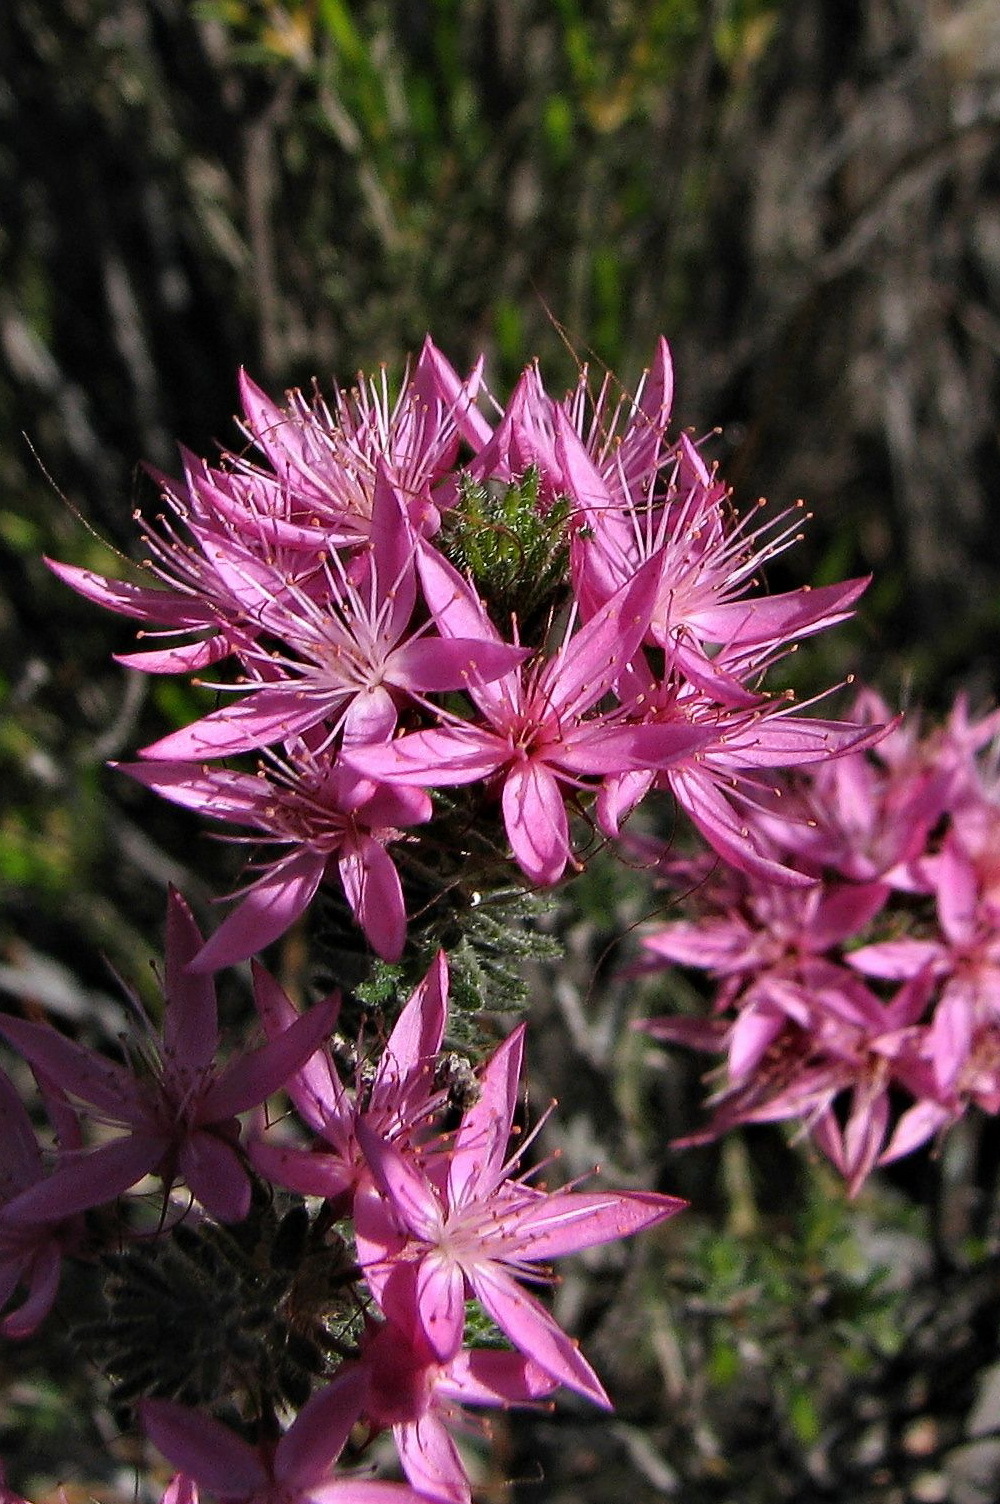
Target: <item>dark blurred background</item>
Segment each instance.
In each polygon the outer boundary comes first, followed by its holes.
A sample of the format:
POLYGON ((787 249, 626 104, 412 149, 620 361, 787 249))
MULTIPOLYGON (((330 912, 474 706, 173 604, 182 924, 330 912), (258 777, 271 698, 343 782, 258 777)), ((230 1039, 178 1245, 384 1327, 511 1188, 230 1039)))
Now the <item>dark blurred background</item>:
MULTIPOLYGON (((67 1019, 114 1016, 104 956, 131 976, 145 971, 171 879, 199 902, 232 880, 232 863, 179 816, 104 769, 192 711, 187 687, 128 675, 108 660, 133 634, 58 585, 39 562, 43 552, 115 574, 135 551, 134 506, 156 507, 141 461, 175 471, 177 441, 209 456, 240 441, 232 420, 240 364, 277 395, 290 384, 343 382, 384 362, 396 377, 427 331, 459 367, 484 349, 491 386, 504 395, 525 361, 538 355, 552 392, 573 384, 580 361, 634 385, 662 330, 676 356, 678 423, 704 435, 741 501, 807 499, 814 518, 802 544, 774 574, 777 587, 871 571, 876 578, 856 623, 813 651, 799 682, 822 684, 856 669, 897 705, 943 707, 961 685, 980 703, 997 692, 1000 615, 998 396, 1000 365, 1000 9, 995 0, 325 0, 5 0, 0 19, 0 978, 8 1005, 42 1003, 67 1019)), ((679 1476, 638 1430, 560 1493, 529 1487, 526 1497, 619 1498, 625 1463, 635 1498, 668 1495, 679 1476)), ((725 1499, 735 1476, 692 1419, 692 1387, 674 1373, 706 1495, 725 1499)), ((812 1370, 806 1358, 782 1414, 804 1457, 821 1423, 807 1413, 812 1370)), ((779 1492, 841 1487, 816 1464, 779 1492)), ((740 1283, 740 1246, 710 1279, 740 1283)), ((584 1000, 595 920, 577 958, 584 1000)), ((896 1498, 892 1469, 870 1496, 896 1498)), ((657 1355, 669 1395, 670 1337, 657 1355)))

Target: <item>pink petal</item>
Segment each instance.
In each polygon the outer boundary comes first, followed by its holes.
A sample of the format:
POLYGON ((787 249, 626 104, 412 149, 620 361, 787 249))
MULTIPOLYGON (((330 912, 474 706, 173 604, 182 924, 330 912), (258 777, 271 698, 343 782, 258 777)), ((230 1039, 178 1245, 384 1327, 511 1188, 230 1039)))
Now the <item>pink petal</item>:
POLYGON ((657 555, 647 561, 584 626, 561 647, 541 677, 539 685, 541 694, 556 711, 570 715, 581 715, 614 687, 622 667, 637 649, 648 627, 663 567, 662 558, 657 555))
POLYGON ((879 942, 850 951, 844 956, 847 963, 866 975, 891 980, 905 981, 915 977, 927 968, 944 961, 945 950, 938 942, 904 938, 899 940, 879 942))
POLYGON ((51 1310, 58 1291, 61 1268, 61 1254, 57 1244, 52 1241, 32 1259, 26 1297, 20 1306, 0 1320, 0 1335, 15 1340, 21 1340, 33 1334, 51 1310))
POLYGON ((191 610, 190 602, 168 590, 153 589, 102 576, 92 571, 45 558, 44 562, 59 579, 85 597, 108 609, 139 620, 183 626, 204 627, 205 617, 191 610))
POLYGON ((928 1033, 928 1046, 933 1063, 935 1079, 938 1089, 944 1093, 950 1090, 967 1059, 971 1050, 975 1018, 974 993, 971 986, 952 981, 946 989, 935 1009, 928 1033))
POLYGON ((235 755, 299 735, 322 719, 336 699, 330 692, 307 694, 300 686, 287 684, 254 691, 238 703, 224 707, 140 750, 140 756, 149 760, 187 761, 235 755))
POLYGON ((433 1067, 443 1039, 446 1021, 449 976, 446 952, 439 951, 425 976, 406 1003, 379 1059, 370 1097, 370 1110, 374 1110, 382 1101, 400 1093, 415 1077, 433 1073, 433 1067))
POLYGON ((461 1345, 465 1312, 465 1279, 457 1262, 447 1254, 434 1249, 421 1260, 417 1269, 416 1292, 417 1311, 421 1329, 436 1357, 443 1363, 453 1358, 461 1345))
POLYGON ((367 1375, 360 1367, 342 1369, 332 1383, 312 1395, 278 1443, 274 1460, 274 1477, 277 1484, 302 1492, 323 1481, 331 1464, 339 1455, 362 1408, 368 1383, 367 1375))
POLYGON ((141 1128, 151 1125, 152 1117, 145 1090, 128 1071, 93 1051, 68 1039, 51 1026, 0 1015, 0 1034, 32 1064, 65 1091, 93 1105, 112 1120, 141 1128))
POLYGON ((257 1138, 247 1145, 248 1158, 259 1174, 274 1184, 305 1195, 313 1195, 334 1201, 352 1187, 357 1175, 357 1165, 333 1153, 314 1152, 257 1138))
POLYGON ((471 1490, 469 1480, 457 1449, 442 1421, 431 1412, 414 1422, 394 1425, 393 1434, 401 1464, 410 1484, 423 1495, 446 1504, 471 1504, 471 1490))
POLYGON ((246 1499, 269 1486, 269 1478, 256 1450, 227 1427, 208 1415, 166 1400, 145 1399, 139 1402, 138 1410, 143 1427, 155 1446, 171 1464, 189 1474, 199 1486, 215 1493, 223 1500, 246 1499))
POLYGON ((198 1121, 202 1124, 224 1121, 262 1102, 285 1084, 289 1077, 300 1068, 332 1031, 338 1010, 336 998, 329 998, 317 1003, 294 1022, 279 1036, 233 1060, 203 1095, 198 1110, 198 1121))
POLYGON ((192 1076, 203 1070, 212 1062, 219 1042, 215 988, 211 977, 192 974, 187 968, 205 942, 184 899, 175 889, 171 888, 168 899, 165 957, 165 986, 166 1006, 163 1028, 164 1052, 192 1076))
POLYGON ((489 775, 508 760, 511 754, 508 742, 485 729, 471 726, 465 728, 420 731, 400 737, 390 743, 349 750, 344 759, 347 765, 375 779, 431 787, 458 785, 472 782, 489 775))
POLYGON ((631 1192, 582 1193, 557 1191, 540 1196, 536 1203, 498 1218, 501 1238, 511 1237, 519 1246, 519 1257, 544 1261, 627 1236, 657 1224, 685 1209, 687 1203, 680 1199, 655 1193, 631 1192))
POLYGON ((161 674, 194 673, 212 665, 230 655, 234 650, 234 644, 228 637, 219 633, 210 638, 173 647, 112 654, 114 661, 123 666, 143 672, 161 674))
POLYGON ((160 1504, 199 1504, 199 1498, 197 1486, 190 1477, 179 1473, 172 1480, 162 1495, 160 1504))
MULTIPOLYGON (((332 1122, 346 1124, 353 1118, 353 1107, 326 1051, 320 1048, 285 1083, 284 1088, 307 1124, 317 1133, 325 1133, 332 1122)), ((300 1016, 279 984, 255 959, 252 968, 255 1001, 268 1038, 276 1039, 300 1016)), ((334 1008, 334 1026, 340 1006, 340 992, 331 995, 328 1001, 334 1008)))
POLYGON ((448 1193, 451 1206, 459 1209, 471 1201, 489 1196, 504 1176, 506 1153, 516 1107, 526 1028, 520 1024, 493 1054, 480 1076, 478 1098, 464 1113, 456 1135, 448 1165, 448 1193))
POLYGON ((757 843, 753 830, 734 810, 719 792, 715 776, 704 768, 669 769, 665 775, 678 802, 715 851, 739 870, 785 887, 812 887, 814 879, 786 867, 767 855, 757 843))
POLYGON ((305 910, 320 885, 326 868, 326 856, 306 848, 274 865, 269 874, 257 881, 243 900, 226 919, 191 964, 191 971, 211 972, 244 959, 265 947, 284 933, 305 910))
POLYGON ((736 601, 693 612, 686 620, 702 641, 739 646, 777 641, 785 642, 812 634, 845 620, 852 614, 852 608, 870 583, 872 577, 866 576, 818 588, 802 587, 793 591, 736 601))
POLYGON ((619 773, 608 776, 600 787, 595 804, 595 818, 602 833, 611 839, 616 839, 621 833, 622 824, 649 791, 656 776, 652 770, 639 772, 619 773))
POLYGON ((343 745, 366 745, 372 742, 388 741, 396 727, 398 717, 395 703, 384 685, 366 686, 351 699, 343 718, 343 745))
POLYGON ((251 776, 221 769, 209 770, 202 763, 181 762, 114 763, 110 765, 180 806, 211 814, 219 819, 234 818, 253 824, 261 805, 261 781, 251 776))
POLYGON ((443 1396, 464 1404, 505 1408, 509 1404, 526 1403, 548 1396, 557 1386, 557 1382, 543 1369, 519 1353, 485 1349, 463 1349, 456 1356, 440 1379, 437 1388, 443 1396))
POLYGON ((357 1137, 376 1184, 405 1228, 421 1242, 436 1243, 441 1234, 443 1224, 442 1209, 429 1181, 413 1163, 405 1159, 399 1151, 372 1131, 362 1119, 357 1123, 357 1137))
POLYGON ((389 666, 393 683, 417 692, 444 692, 494 681, 516 669, 530 654, 530 650, 480 638, 423 636, 416 638, 396 649, 391 656, 389 666))
POLYGON ((490 439, 492 431, 488 422, 475 406, 475 398, 480 386, 482 359, 477 362, 468 378, 463 382, 449 362, 427 336, 423 345, 414 377, 415 387, 420 391, 426 379, 424 372, 430 377, 433 388, 445 405, 450 419, 454 422, 459 432, 474 451, 481 449, 490 439))
POLYGON ((16 1090, 5 1073, 0 1070, 0 1202, 38 1180, 42 1173, 42 1156, 29 1115, 16 1090))
POLYGON ((45 1179, 35 1184, 8 1203, 3 1212, 4 1219, 12 1224, 55 1223, 89 1208, 111 1202, 153 1170, 169 1147, 167 1136, 135 1135, 119 1138, 92 1151, 64 1161, 45 1179))
POLYGON ((947 839, 944 844, 939 857, 936 874, 937 914, 946 939, 954 948, 969 945, 974 938, 979 904, 979 886, 975 866, 953 839, 947 839))
POLYGON ((204 1208, 220 1222, 240 1222, 249 1214, 251 1199, 251 1185, 246 1169, 232 1145, 216 1135, 205 1132, 194 1132, 183 1143, 179 1157, 179 1170, 191 1192, 204 1208))
POLYGON ((351 845, 345 842, 338 861, 339 872, 347 900, 355 917, 373 948, 382 959, 389 962, 399 961, 406 940, 406 913, 399 875, 393 862, 379 842, 362 832, 351 845))
POLYGON ((569 829, 563 798, 557 780, 545 765, 538 760, 512 766, 504 783, 502 802, 505 827, 515 859, 529 878, 540 885, 552 885, 560 879, 570 855, 569 829))
POLYGON ((308 1496, 308 1504, 434 1504, 425 1495, 416 1493, 410 1488, 401 1484, 353 1477, 342 1477, 311 1487, 308 1496))
POLYGON ((541 1304, 494 1264, 481 1263, 468 1271, 470 1281, 480 1302, 511 1342, 559 1382, 589 1398, 604 1409, 613 1409, 611 1402, 597 1376, 579 1351, 578 1345, 563 1332, 541 1304))
POLYGON ((951 1121, 953 1114, 941 1103, 926 1099, 917 1102, 903 1113, 879 1161, 880 1165, 890 1163, 912 1152, 919 1147, 951 1121))

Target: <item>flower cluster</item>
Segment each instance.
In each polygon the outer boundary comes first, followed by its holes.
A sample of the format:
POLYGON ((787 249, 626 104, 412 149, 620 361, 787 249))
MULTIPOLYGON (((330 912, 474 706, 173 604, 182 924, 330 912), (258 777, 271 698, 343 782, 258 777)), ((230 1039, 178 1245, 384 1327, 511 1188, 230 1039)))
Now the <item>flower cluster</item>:
MULTIPOLYGON (((216 467, 185 454, 183 482, 162 481, 164 509, 156 525, 143 524, 148 567, 161 588, 143 588, 60 563, 54 571, 82 594, 142 623, 143 647, 120 661, 153 674, 199 671, 228 660, 233 673, 214 687, 227 703, 148 747, 125 771, 166 797, 239 829, 258 848, 243 897, 193 964, 205 971, 240 960, 279 936, 305 909, 325 878, 337 873, 352 913, 379 957, 398 960, 408 925, 399 868, 444 807, 462 806, 439 845, 460 852, 470 830, 497 829, 492 846, 527 886, 552 886, 577 859, 569 815, 583 813, 603 837, 616 837, 627 814, 653 785, 665 786, 719 853, 746 871, 774 872, 747 819, 762 769, 823 761, 872 740, 873 728, 811 718, 760 687, 765 672, 794 642, 849 616, 866 580, 766 597, 756 590, 763 567, 798 537, 799 509, 767 521, 735 515, 728 492, 686 435, 667 440, 673 377, 664 341, 635 398, 613 402, 610 381, 593 397, 585 376, 563 401, 551 399, 531 365, 502 410, 483 388, 480 361, 463 381, 429 340, 393 402, 382 378, 326 404, 293 392, 280 408, 243 376, 244 431, 259 458, 226 453, 216 467), (257 765, 240 771, 229 760, 247 753, 257 765)), ((469 890, 490 886, 472 842, 465 852, 469 890)))
MULTIPOLYGON (((201 1396, 202 1408, 163 1396, 142 1400, 139 1409, 149 1435, 189 1481, 229 1499, 339 1499, 361 1503, 418 1497, 468 1504, 471 1486, 449 1429, 467 1407, 505 1406, 542 1400, 562 1384, 609 1408, 609 1401, 593 1369, 522 1280, 547 1283, 551 1259, 653 1226, 674 1214, 683 1203, 656 1193, 544 1189, 518 1168, 530 1137, 511 1155, 525 1030, 516 1030, 465 1084, 466 1104, 453 1131, 445 1125, 453 1104, 440 1058, 447 1020, 448 968, 442 954, 405 1006, 373 1070, 360 1071, 353 1086, 342 1081, 324 1044, 335 1026, 339 1002, 331 997, 300 1016, 273 977, 255 967, 255 996, 268 1041, 217 1068, 219 1040, 214 984, 189 966, 203 941, 182 897, 172 893, 168 915, 164 1023, 158 1034, 141 1009, 133 1070, 70 1040, 49 1025, 3 1016, 0 1031, 37 1072, 62 1138, 58 1163, 47 1175, 29 1117, 6 1078, 0 1077, 5 1126, 0 1241, 5 1305, 23 1285, 26 1299, 2 1323, 6 1335, 23 1336, 37 1328, 55 1298, 61 1257, 79 1241, 82 1213, 113 1201, 153 1174, 164 1184, 160 1234, 195 1238, 173 1189, 185 1187, 197 1222, 241 1223, 251 1210, 251 1177, 323 1198, 327 1221, 353 1227, 356 1264, 345 1269, 330 1242, 325 1260, 354 1291, 333 1362, 319 1363, 318 1385, 279 1440, 272 1433, 277 1397, 249 1388, 254 1434, 248 1439, 209 1412, 222 1396, 201 1396), (391 1428, 410 1487, 329 1474, 358 1422, 372 1435, 391 1428), (259 1131, 244 1143, 239 1117, 282 1086, 294 1101, 309 1145, 259 1131), (466 1343, 467 1303, 472 1300, 505 1341, 486 1348, 466 1343), (126 1131, 95 1147, 85 1144, 79 1113, 126 1131)), ((191 1332, 178 1389, 188 1394, 201 1335, 191 1332)), ((162 1281, 147 1286, 147 1299, 171 1299, 162 1281)), ((122 1208, 115 1236, 128 1239, 130 1222, 122 1208)))
MULTIPOLYGON (((864 755, 887 731, 869 705, 849 722, 816 719, 762 686, 767 670, 799 640, 849 616, 866 581, 761 595, 762 569, 797 538, 800 512, 742 518, 688 436, 667 439, 673 377, 664 341, 634 399, 579 386, 556 402, 529 366, 504 409, 484 389, 481 360, 463 380, 428 340, 394 400, 381 379, 326 402, 292 393, 282 408, 242 378, 246 454, 225 453, 216 466, 184 454, 182 482, 161 479, 163 512, 142 528, 154 585, 138 586, 60 563, 51 568, 78 592, 140 623, 141 646, 120 661, 150 674, 222 672, 220 706, 148 747, 124 771, 174 802, 207 815, 256 848, 240 899, 207 942, 180 894, 169 897, 161 1028, 131 995, 135 1026, 115 1060, 35 1018, 0 1015, 0 1037, 35 1075, 56 1143, 46 1154, 11 1082, 0 1076, 0 1332, 30 1334, 54 1304, 64 1256, 101 1265, 103 1313, 77 1327, 74 1338, 176 1469, 164 1504, 196 1504, 200 1488, 236 1504, 387 1504, 407 1498, 469 1504, 472 1489, 454 1434, 478 1409, 543 1403, 560 1385, 609 1408, 600 1378, 531 1288, 553 1282, 552 1260, 662 1223, 682 1205, 665 1194, 544 1186, 517 1121, 525 1026, 518 1027, 480 1064, 445 1050, 451 969, 442 949, 412 992, 393 973, 398 1018, 353 1040, 339 1033, 339 993, 301 1012, 256 960, 252 992, 264 1040, 223 1057, 213 972, 256 955, 302 915, 331 876, 372 951, 386 963, 402 958, 420 881, 462 890, 470 912, 481 898, 553 886, 581 861, 575 817, 609 841, 651 788, 667 788, 731 870, 720 917, 687 927, 687 945, 734 958, 724 1007, 737 1006, 745 1076, 815 1012, 822 987, 863 1035, 870 1005, 888 1018, 870 1051, 896 1080, 931 1073, 942 1113, 967 1086, 987 1010, 968 980, 973 963, 917 940, 855 954, 852 991, 836 987, 821 939, 876 916, 906 871, 911 895, 937 891, 946 934, 971 957, 983 885, 973 798, 957 772, 891 735, 877 765, 864 755), (871 826, 862 857, 847 833, 800 823, 800 805, 842 785, 871 826), (342 1470, 391 1431, 406 1485, 342 1470), (759 976, 742 952, 736 909, 771 904, 759 976), (928 1065, 908 1033, 937 980, 946 978, 928 1065), (904 984, 885 1008, 856 974, 863 967, 904 984), (837 892, 818 882, 827 847, 844 854, 837 892), (817 770, 780 801, 777 768, 817 770), (268 1123, 265 1106, 280 1091, 292 1110, 268 1123)), ((954 723, 949 744, 969 783, 983 729, 954 723)), ((686 959, 680 928, 649 939, 660 958, 686 959)), ((739 1090, 720 1109, 740 1119, 739 1090)))
MULTIPOLYGON (((704 855, 690 859, 645 847, 669 885, 687 892, 692 916, 652 926, 644 938, 643 972, 678 965, 707 971, 718 986, 710 1018, 660 1017, 639 1025, 657 1039, 725 1053, 725 1074, 708 1127, 685 1142, 709 1139, 740 1123, 798 1119, 856 1192, 873 1168, 910 1153, 974 1104, 991 1114, 1000 1111, 1000 791, 995 755, 1000 711, 975 720, 960 697, 944 725, 922 736, 914 726, 894 729, 874 748, 774 780, 770 810, 762 799, 755 814, 755 843, 783 866, 792 866, 810 885, 796 888, 768 882, 759 872, 720 867, 704 855)), ((858 718, 885 720, 886 706, 868 690, 855 705, 858 718)))

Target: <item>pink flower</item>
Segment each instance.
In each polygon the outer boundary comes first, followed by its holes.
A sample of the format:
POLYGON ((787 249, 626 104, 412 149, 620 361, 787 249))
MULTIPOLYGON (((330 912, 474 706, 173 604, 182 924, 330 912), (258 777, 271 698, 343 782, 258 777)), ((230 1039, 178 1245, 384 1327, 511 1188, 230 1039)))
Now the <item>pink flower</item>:
MULTIPOLYGON (((645 632, 659 569, 654 559, 577 632, 570 627, 553 657, 510 672, 492 684, 470 682, 467 690, 485 720, 482 724, 458 722, 408 735, 387 744, 345 753, 348 762, 394 784, 440 787, 499 777, 505 828, 516 860, 528 877, 540 885, 557 883, 572 855, 562 786, 587 787, 586 778, 615 772, 655 756, 665 761, 684 756, 703 741, 703 734, 684 723, 668 727, 642 727, 626 723, 618 712, 594 712, 594 707, 610 693, 645 632)), ((466 631, 469 621, 478 621, 484 634, 493 630, 472 590, 444 560, 424 549, 419 563, 429 602, 444 635, 466 631)))
POLYGON ((144 748, 145 757, 167 761, 229 756, 302 734, 322 722, 326 740, 341 732, 347 745, 388 739, 396 726, 397 699, 408 700, 464 687, 470 678, 488 681, 508 672, 527 655, 523 650, 484 636, 446 640, 429 632, 429 624, 410 629, 417 595, 414 568, 415 540, 402 503, 380 460, 376 465, 369 550, 349 561, 326 549, 317 559, 316 572, 303 587, 278 579, 274 596, 256 612, 268 634, 269 650, 258 655, 250 648, 243 660, 262 677, 246 697, 144 748), (285 650, 273 648, 275 638, 285 650))
POLYGON ((343 1371, 332 1383, 313 1395, 275 1445, 251 1445, 214 1418, 170 1401, 147 1399, 138 1408, 145 1430, 163 1455, 199 1488, 207 1489, 226 1504, 339 1504, 403 1504, 424 1498, 407 1486, 363 1478, 331 1477, 331 1468, 342 1451, 364 1404, 367 1380, 362 1370, 343 1371))
MULTIPOLYGON (((403 1008, 369 1080, 358 1079, 353 1094, 341 1081, 327 1051, 319 1050, 286 1082, 285 1089, 302 1118, 317 1137, 309 1151, 260 1138, 249 1148, 254 1166, 270 1180, 306 1195, 320 1195, 338 1204, 371 1177, 357 1135, 357 1124, 362 1121, 388 1141, 413 1141, 426 1130, 431 1117, 443 1104, 446 1093, 435 1084, 435 1069, 445 1030, 449 978, 446 956, 441 951, 403 1008)), ((298 1017, 281 988, 263 972, 254 993, 268 1037, 279 1038, 298 1017)))
POLYGON ((471 1492, 467 1474, 449 1430, 454 1423, 472 1429, 463 1406, 504 1408, 535 1403, 553 1392, 557 1384, 544 1370, 518 1352, 461 1348, 448 1362, 441 1362, 418 1329, 410 1333, 388 1321, 371 1327, 362 1342, 361 1363, 370 1380, 364 1414, 374 1428, 391 1427, 399 1456, 411 1485, 448 1504, 469 1504, 471 1492))
POLYGON ((405 941, 406 917, 399 875, 385 847, 400 836, 400 828, 429 820, 432 810, 430 798, 422 790, 392 787, 315 755, 305 743, 298 743, 284 760, 272 754, 254 775, 183 762, 120 764, 122 770, 175 803, 260 832, 261 844, 293 848, 270 862, 257 862, 260 872, 243 892, 242 902, 233 910, 193 962, 194 969, 207 971, 240 961, 278 938, 305 910, 327 874, 335 867, 352 911, 376 952, 389 962, 399 959, 405 941))
POLYGON ((219 1042, 213 981, 188 969, 203 940, 183 898, 172 890, 168 903, 165 981, 166 1006, 162 1036, 156 1035, 137 998, 133 1002, 147 1030, 138 1047, 147 1070, 138 1074, 66 1038, 51 1026, 0 1016, 0 1032, 33 1066, 64 1091, 96 1109, 103 1121, 123 1126, 128 1132, 95 1150, 65 1159, 50 1176, 26 1188, 6 1209, 6 1218, 21 1224, 50 1222, 111 1200, 152 1172, 169 1188, 181 1177, 206 1209, 222 1221, 241 1220, 249 1212, 251 1185, 239 1151, 238 1114, 260 1103, 281 1087, 331 1029, 336 1010, 331 1000, 318 1004, 279 1038, 241 1055, 220 1071, 213 1062, 219 1042))
POLYGON ((547 1260, 650 1227, 681 1210, 683 1202, 653 1193, 542 1191, 510 1177, 524 1146, 509 1160, 505 1158, 516 1104, 524 1031, 522 1026, 496 1051, 480 1077, 481 1097, 464 1113, 452 1146, 443 1160, 426 1168, 359 1122, 357 1132, 374 1180, 374 1189, 360 1191, 355 1204, 358 1258, 381 1309, 397 1325, 420 1332, 439 1362, 448 1363, 461 1348, 466 1294, 472 1293, 516 1347, 556 1380, 608 1407, 610 1403, 593 1369, 537 1299, 527 1293, 514 1277, 547 1280, 547 1260))
POLYGON ((881 941, 853 951, 846 959, 865 975, 895 980, 909 979, 926 970, 943 980, 942 992, 934 1012, 929 1041, 938 1086, 943 1093, 954 1086, 970 1054, 977 1029, 986 1022, 1000 1023, 1000 906, 984 890, 979 864, 962 848, 953 830, 946 838, 940 853, 924 860, 923 867, 931 877, 936 899, 940 937, 925 938, 911 937, 881 941))

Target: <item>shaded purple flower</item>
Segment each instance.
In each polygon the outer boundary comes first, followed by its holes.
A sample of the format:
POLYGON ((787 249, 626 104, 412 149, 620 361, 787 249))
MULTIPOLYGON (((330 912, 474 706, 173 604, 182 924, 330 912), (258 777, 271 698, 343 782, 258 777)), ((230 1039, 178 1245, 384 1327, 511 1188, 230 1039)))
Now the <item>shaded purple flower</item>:
POLYGON ((50 1176, 26 1188, 6 1209, 7 1218, 20 1224, 47 1222, 111 1201, 152 1172, 169 1188, 181 1178, 208 1212, 225 1222, 243 1219, 250 1208, 251 1185, 239 1148, 239 1115, 277 1091, 330 1031, 336 1011, 332 999, 316 1005, 279 1038, 241 1054, 221 1070, 214 1061, 219 1042, 214 984, 209 977, 192 973, 189 965, 201 948, 202 937, 182 897, 172 889, 168 905, 164 991, 166 1004, 162 1034, 156 1033, 136 998, 133 1003, 143 1023, 145 1035, 136 1042, 142 1069, 128 1069, 63 1036, 53 1027, 0 1015, 0 1032, 39 1072, 72 1097, 94 1108, 102 1121, 124 1127, 127 1133, 92 1151, 65 1158, 50 1176))
MULTIPOLYGON (((19 1203, 37 1186, 45 1187, 46 1179, 42 1154, 29 1116, 7 1075, 0 1070, 0 1311, 7 1309, 21 1288, 24 1296, 19 1305, 0 1319, 0 1336, 24 1338, 34 1333, 51 1308, 57 1293, 63 1253, 75 1243, 79 1231, 70 1209, 53 1209, 49 1218, 26 1225, 17 1218, 19 1203)), ((75 1114, 53 1089, 46 1088, 42 1091, 58 1134, 61 1158, 78 1148, 81 1136, 75 1114)))
POLYGON ((138 1408, 146 1432, 163 1455, 192 1482, 230 1504, 404 1504, 424 1498, 405 1485, 359 1477, 331 1476, 331 1469, 344 1448, 363 1407, 367 1386, 367 1376, 358 1368, 340 1373, 334 1381, 313 1395, 275 1445, 249 1443, 213 1417, 167 1400, 143 1399, 138 1408))

